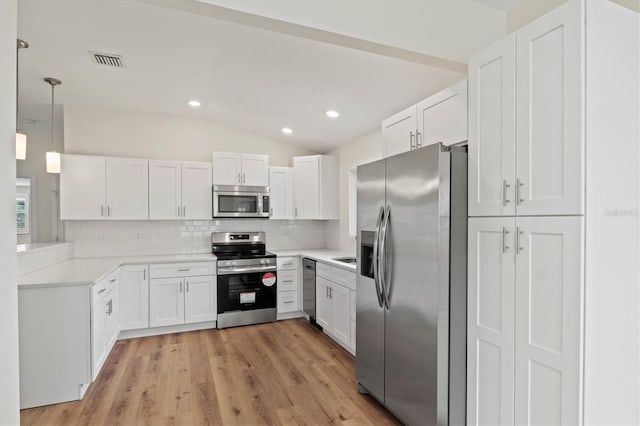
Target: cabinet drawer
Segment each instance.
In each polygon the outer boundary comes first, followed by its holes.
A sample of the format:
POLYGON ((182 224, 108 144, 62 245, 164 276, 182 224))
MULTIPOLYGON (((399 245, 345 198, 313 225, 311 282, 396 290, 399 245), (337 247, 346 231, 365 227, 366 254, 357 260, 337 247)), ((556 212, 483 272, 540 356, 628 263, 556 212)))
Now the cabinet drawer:
POLYGON ((279 313, 294 312, 299 310, 298 305, 298 291, 285 291, 283 292, 278 292, 277 296, 278 304, 277 312, 279 313))
POLYGON ((111 273, 105 278, 94 285, 92 289, 92 299, 93 303, 97 302, 107 295, 112 289, 120 283, 121 277, 121 268, 117 268, 116 270, 111 273))
POLYGON ((150 265, 150 278, 162 278, 181 277, 215 275, 216 271, 215 262, 195 262, 193 263, 171 263, 150 265))
POLYGON ((286 270, 282 271, 278 271, 278 291, 293 291, 298 289, 297 270, 286 270))
POLYGON ((297 257, 278 257, 277 260, 277 269, 280 270, 297 270, 298 268, 299 258, 297 257))
POLYGON ((332 267, 331 276, 332 281, 342 285, 351 289, 355 289, 355 280, 356 282, 355 272, 348 271, 341 268, 332 267))
POLYGON ((331 273, 331 271, 332 267, 323 263, 317 262, 316 265, 316 276, 318 276, 324 278, 328 280, 332 280, 331 273))

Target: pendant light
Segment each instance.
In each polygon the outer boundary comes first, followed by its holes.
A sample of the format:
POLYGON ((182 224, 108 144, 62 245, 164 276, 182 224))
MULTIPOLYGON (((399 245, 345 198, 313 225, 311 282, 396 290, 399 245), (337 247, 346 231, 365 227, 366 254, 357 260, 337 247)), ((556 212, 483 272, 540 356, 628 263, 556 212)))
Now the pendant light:
POLYGON ((19 100, 19 53, 20 49, 25 49, 29 47, 29 44, 25 41, 17 38, 16 65, 16 160, 26 160, 26 154, 27 136, 19 130, 19 106, 18 108, 19 100))
POLYGON ((54 92, 55 86, 59 85, 62 83, 60 80, 53 78, 45 78, 44 81, 51 85, 52 96, 51 107, 51 151, 46 152, 46 169, 47 173, 60 173, 61 163, 60 153, 56 152, 54 146, 54 92))

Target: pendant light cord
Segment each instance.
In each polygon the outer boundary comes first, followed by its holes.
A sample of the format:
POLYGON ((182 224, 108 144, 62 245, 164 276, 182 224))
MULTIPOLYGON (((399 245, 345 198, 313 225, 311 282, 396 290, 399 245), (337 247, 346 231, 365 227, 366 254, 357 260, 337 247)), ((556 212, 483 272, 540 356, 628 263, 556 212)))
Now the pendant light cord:
POLYGON ((51 143, 52 151, 55 151, 54 146, 54 93, 55 85, 51 84, 52 95, 52 99, 51 104, 52 105, 51 112, 51 143))
POLYGON ((21 39, 17 39, 16 60, 16 132, 18 132, 19 126, 19 53, 20 49, 25 49, 29 47, 29 43, 21 39))

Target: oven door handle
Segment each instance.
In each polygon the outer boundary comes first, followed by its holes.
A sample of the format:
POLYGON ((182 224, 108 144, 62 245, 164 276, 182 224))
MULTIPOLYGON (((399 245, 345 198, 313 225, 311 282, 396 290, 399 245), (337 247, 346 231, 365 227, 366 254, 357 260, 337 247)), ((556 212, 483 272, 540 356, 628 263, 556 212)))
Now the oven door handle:
POLYGON ((252 267, 240 268, 236 267, 228 268, 218 268, 218 275, 227 275, 243 273, 276 272, 277 270, 276 266, 265 266, 261 267, 252 267))

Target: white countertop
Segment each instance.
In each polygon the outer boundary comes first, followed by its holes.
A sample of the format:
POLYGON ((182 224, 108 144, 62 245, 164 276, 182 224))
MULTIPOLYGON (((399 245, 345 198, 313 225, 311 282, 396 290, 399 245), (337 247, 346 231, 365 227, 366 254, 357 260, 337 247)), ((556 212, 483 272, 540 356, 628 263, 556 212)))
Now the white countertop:
POLYGON ((28 288, 49 286, 92 285, 104 278, 120 266, 128 264, 146 264, 180 262, 216 261, 216 256, 206 253, 204 254, 178 255, 148 256, 112 257, 94 258, 75 258, 32 272, 18 276, 18 288, 28 288))
POLYGON ((350 271, 355 272, 356 270, 356 265, 339 262, 332 259, 338 257, 355 257, 354 253, 325 249, 299 249, 295 250, 269 250, 281 257, 292 256, 300 256, 305 257, 350 271))

